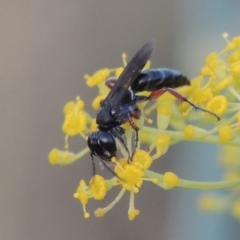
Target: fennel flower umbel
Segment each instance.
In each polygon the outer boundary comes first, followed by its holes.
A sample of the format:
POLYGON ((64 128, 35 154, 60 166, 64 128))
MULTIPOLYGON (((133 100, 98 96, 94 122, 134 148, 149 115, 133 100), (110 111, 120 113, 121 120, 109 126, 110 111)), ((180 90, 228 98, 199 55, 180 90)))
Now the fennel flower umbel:
MULTIPOLYGON (((240 121, 240 97, 239 93, 240 87, 240 37, 236 37, 231 41, 225 36, 227 43, 226 47, 219 53, 213 52, 206 57, 205 64, 198 75, 191 80, 191 86, 182 87, 177 90, 196 105, 203 107, 221 117, 221 121, 217 121, 212 115, 198 111, 193 111, 193 107, 184 102, 180 104, 172 95, 166 93, 155 101, 150 101, 139 105, 143 115, 136 123, 140 130, 140 139, 137 150, 130 164, 128 163, 126 151, 118 143, 118 150, 122 155, 121 159, 112 159, 112 169, 117 174, 108 180, 99 175, 93 176, 87 185, 85 179, 80 181, 74 196, 82 205, 85 219, 91 216, 86 209, 89 199, 102 200, 112 188, 120 188, 118 195, 108 206, 95 210, 95 217, 102 217, 128 192, 130 196, 128 212, 128 217, 131 221, 141 212, 135 208, 134 201, 135 195, 139 194, 142 184, 146 181, 151 182, 157 186, 167 190, 177 187, 196 189, 215 189, 236 186, 240 184, 240 178, 213 182, 199 182, 181 179, 174 172, 159 173, 152 170, 151 166, 153 162, 159 160, 168 150, 170 145, 183 141, 194 141, 214 143, 236 146, 240 145, 239 133, 240 121), (151 119, 147 116, 151 113, 155 113, 157 119, 151 119)), ((64 118, 62 129, 65 135, 65 145, 63 150, 53 148, 49 154, 49 162, 53 165, 65 165, 74 163, 90 151, 87 147, 76 153, 70 151, 68 137, 79 137, 85 140, 90 133, 98 130, 95 119, 86 112, 84 100, 78 96, 75 100, 67 103, 63 108, 64 118)), ((113 69, 103 68, 90 75, 85 74, 84 78, 88 87, 98 89, 98 94, 92 102, 92 108, 96 110, 100 108, 100 103, 106 96, 109 90, 105 85, 105 80, 111 76, 118 77, 123 70, 121 66, 113 69)), ((129 124, 124 124, 126 143, 131 153, 134 134, 129 124)), ((126 67, 126 54, 122 54, 123 64, 126 67)), ((147 62, 145 69, 150 68, 150 62, 147 62)))

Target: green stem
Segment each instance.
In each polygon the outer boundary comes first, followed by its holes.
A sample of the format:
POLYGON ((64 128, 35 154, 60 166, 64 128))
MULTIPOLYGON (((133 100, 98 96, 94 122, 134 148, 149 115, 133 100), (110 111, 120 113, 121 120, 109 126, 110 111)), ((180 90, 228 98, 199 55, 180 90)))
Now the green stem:
POLYGON ((79 152, 80 153, 75 154, 75 159, 77 160, 82 157, 89 152, 89 148, 87 147, 85 148, 79 152))
MULTIPOLYGON (((183 132, 177 131, 167 130, 163 132, 166 133, 171 139, 185 141, 191 141, 200 142, 211 143, 222 144, 224 143, 220 142, 219 137, 217 136, 208 136, 205 138, 200 139, 198 138, 193 138, 190 140, 184 139, 183 132)), ((140 132, 140 134, 144 135, 144 139, 145 139, 147 143, 153 143, 158 135, 159 134, 159 130, 157 128, 149 127, 143 127, 140 132)), ((240 146, 240 142, 239 138, 237 138, 225 143, 224 144, 224 145, 239 146, 240 146)))
MULTIPOLYGON (((179 183, 177 187, 193 189, 206 190, 210 190, 227 188, 240 186, 240 179, 226 181, 210 182, 206 182, 192 181, 183 179, 179 179, 179 183)), ((150 170, 146 170, 145 173, 146 176, 150 178, 156 178, 161 182, 158 184, 159 183, 155 183, 161 187, 163 187, 163 177, 165 177, 161 174, 159 174, 150 170)))

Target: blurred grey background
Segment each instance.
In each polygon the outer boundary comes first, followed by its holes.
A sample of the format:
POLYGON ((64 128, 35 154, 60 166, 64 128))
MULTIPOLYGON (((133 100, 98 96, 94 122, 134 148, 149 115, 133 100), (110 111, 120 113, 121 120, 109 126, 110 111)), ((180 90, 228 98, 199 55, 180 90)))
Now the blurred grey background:
MULTIPOLYGON (((209 51, 219 51, 224 45, 221 34, 228 31, 231 37, 240 33, 240 0, 204 0, 200 1, 184 0, 151 0, 147 1, 139 0, 118 1, 110 0, 47 0, 0 0, 0 133, 0 239, 7 240, 19 239, 30 240, 50 239, 55 240, 76 239, 122 239, 207 240, 240 239, 239 223, 227 215, 205 215, 196 210, 196 200, 201 192, 181 189, 166 191, 161 190, 151 184, 145 184, 136 198, 136 206, 141 212, 139 217, 132 222, 127 219, 128 200, 129 196, 125 196, 123 200, 102 219, 97 219, 93 216, 87 220, 83 218, 81 205, 72 196, 81 178, 89 179, 93 170, 88 156, 73 165, 65 167, 53 167, 47 162, 48 151, 54 147, 62 148, 64 144, 64 136, 60 130, 63 119, 62 110, 64 104, 79 95, 89 103, 96 92, 87 88, 82 77, 85 73, 91 73, 102 67, 115 67, 121 64, 120 54, 125 51, 130 56, 144 43, 151 39, 156 39, 157 45, 152 61, 154 67, 165 66, 175 68, 180 70, 190 77, 195 76, 209 51)), ((217 147, 212 145, 184 143, 170 149, 166 156, 153 167, 161 172, 173 171, 183 178, 206 181, 219 180, 221 176, 221 169, 216 166, 217 147)), ((89 211, 103 206, 115 196, 113 192, 105 202, 91 202, 88 207, 89 211)), ((85 147, 86 143, 79 141, 79 148, 85 147)))

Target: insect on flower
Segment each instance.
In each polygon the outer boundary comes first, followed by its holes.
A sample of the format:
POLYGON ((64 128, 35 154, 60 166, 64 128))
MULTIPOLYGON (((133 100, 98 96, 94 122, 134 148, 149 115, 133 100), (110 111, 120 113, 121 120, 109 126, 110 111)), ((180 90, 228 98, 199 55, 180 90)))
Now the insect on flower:
POLYGON ((180 72, 175 70, 165 68, 142 70, 147 62, 149 60, 154 49, 154 42, 150 41, 141 47, 129 62, 118 79, 114 78, 110 78, 106 80, 106 85, 111 89, 106 98, 101 102, 101 106, 97 114, 96 121, 99 131, 91 133, 88 139, 88 145, 93 165, 93 175, 95 175, 95 171, 94 156, 98 157, 105 167, 115 175, 117 175, 106 165, 106 161, 110 161, 117 153, 117 146, 116 139, 120 142, 128 154, 128 163, 130 163, 136 150, 139 140, 138 133, 139 129, 132 119, 139 119, 141 116, 141 111, 138 106, 139 103, 156 99, 166 92, 168 92, 181 101, 189 103, 194 108, 210 114, 220 120, 220 119, 216 114, 212 112, 197 106, 172 88, 182 87, 180 86, 190 85, 189 79, 180 72), (135 133, 135 144, 132 152, 130 152, 124 140, 124 134, 125 132, 121 125, 127 122, 130 124, 135 133), (149 96, 137 95, 136 94, 144 91, 148 91, 151 92, 149 96))

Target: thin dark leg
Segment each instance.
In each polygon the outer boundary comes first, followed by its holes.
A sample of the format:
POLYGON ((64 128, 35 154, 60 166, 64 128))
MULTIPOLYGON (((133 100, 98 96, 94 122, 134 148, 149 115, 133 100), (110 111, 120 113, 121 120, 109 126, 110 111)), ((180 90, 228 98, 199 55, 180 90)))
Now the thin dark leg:
POLYGON ((132 162, 132 159, 136 151, 139 139, 138 134, 139 129, 137 125, 136 125, 132 119, 131 114, 128 115, 128 120, 131 126, 135 131, 136 136, 135 137, 135 143, 134 147, 130 160, 129 159, 128 164, 131 160, 132 162))
POLYGON ((214 113, 203 108, 197 106, 193 103, 191 102, 185 97, 176 91, 171 88, 163 88, 161 89, 160 89, 151 93, 149 97, 151 99, 155 99, 159 97, 166 92, 168 92, 181 101, 186 102, 191 105, 194 109, 203 111, 204 112, 208 113, 215 117, 219 121, 220 119, 221 118, 214 113))
POLYGON ((119 135, 119 132, 113 128, 111 131, 114 136, 119 140, 126 151, 128 155, 128 159, 130 159, 130 153, 128 148, 124 140, 121 135, 120 133, 119 135))
POLYGON ((109 167, 103 159, 99 158, 99 159, 101 162, 108 170, 109 171, 116 177, 121 180, 121 178, 109 167))
POLYGON ((135 129, 135 134, 136 134, 135 138, 135 142, 134 149, 132 153, 130 161, 131 159, 131 162, 136 151, 138 145, 139 137, 138 133, 139 129, 137 129, 136 131, 135 129))

